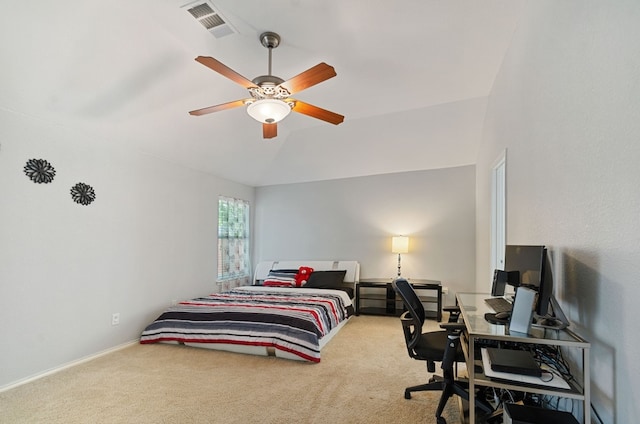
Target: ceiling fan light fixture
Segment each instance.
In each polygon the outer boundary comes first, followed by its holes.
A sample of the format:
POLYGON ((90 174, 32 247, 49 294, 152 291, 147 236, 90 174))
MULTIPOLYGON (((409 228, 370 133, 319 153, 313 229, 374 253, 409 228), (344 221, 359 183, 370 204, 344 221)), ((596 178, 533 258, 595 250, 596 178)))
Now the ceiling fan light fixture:
POLYGON ((261 99, 253 102, 247 106, 247 113, 253 118, 259 122, 269 124, 278 122, 285 118, 291 111, 291 107, 286 101, 275 99, 261 99))

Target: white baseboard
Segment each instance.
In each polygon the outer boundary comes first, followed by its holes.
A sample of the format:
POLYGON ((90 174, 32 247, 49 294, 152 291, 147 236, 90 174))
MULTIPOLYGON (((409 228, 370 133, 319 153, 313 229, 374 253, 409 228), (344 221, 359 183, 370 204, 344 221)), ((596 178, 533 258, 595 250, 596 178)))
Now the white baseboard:
POLYGON ((1 387, 0 388, 0 393, 34 381, 44 377, 92 360, 97 358, 114 352, 128 347, 140 342, 137 338, 136 340, 130 341, 91 355, 79 359, 31 376, 25 378, 1 387))

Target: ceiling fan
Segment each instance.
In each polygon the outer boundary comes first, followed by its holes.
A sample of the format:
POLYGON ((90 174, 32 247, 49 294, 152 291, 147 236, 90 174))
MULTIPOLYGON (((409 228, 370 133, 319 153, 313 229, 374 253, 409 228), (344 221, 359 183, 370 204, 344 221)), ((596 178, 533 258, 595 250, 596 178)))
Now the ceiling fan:
POLYGON ((248 114, 262 124, 263 130, 263 138, 267 139, 277 137, 277 123, 293 111, 337 125, 343 122, 344 116, 292 98, 290 96, 312 86, 329 79, 337 75, 333 67, 323 62, 286 81, 271 74, 272 50, 280 44, 280 36, 272 32, 265 32, 260 35, 260 41, 269 51, 268 75, 263 75, 249 80, 212 57, 199 56, 194 60, 230 79, 248 90, 252 98, 243 99, 195 110, 188 112, 192 115, 198 116, 246 105, 248 114))

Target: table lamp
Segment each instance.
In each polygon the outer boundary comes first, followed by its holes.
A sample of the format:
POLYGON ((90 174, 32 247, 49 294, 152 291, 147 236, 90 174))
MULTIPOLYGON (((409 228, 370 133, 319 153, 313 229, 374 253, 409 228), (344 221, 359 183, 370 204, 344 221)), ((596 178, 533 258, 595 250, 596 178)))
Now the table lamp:
POLYGON ((399 278, 401 275, 401 253, 408 253, 408 249, 409 239, 407 236, 393 236, 392 239, 392 253, 398 253, 398 268, 397 277, 399 278))

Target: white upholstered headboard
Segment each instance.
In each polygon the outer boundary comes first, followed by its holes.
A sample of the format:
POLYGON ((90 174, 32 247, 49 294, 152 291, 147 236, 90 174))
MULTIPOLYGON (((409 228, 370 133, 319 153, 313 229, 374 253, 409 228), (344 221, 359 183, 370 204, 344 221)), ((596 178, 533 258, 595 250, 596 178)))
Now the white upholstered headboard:
POLYGON ((325 261, 303 260, 281 260, 279 261, 262 261, 257 264, 254 276, 254 282, 265 279, 271 269, 296 269, 302 266, 308 266, 318 271, 337 270, 346 270, 345 279, 345 283, 353 283, 355 285, 359 280, 360 266, 358 261, 325 261))

